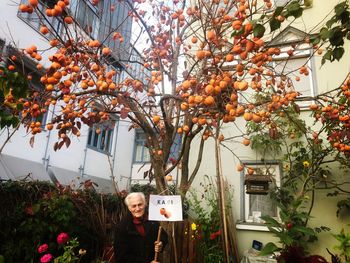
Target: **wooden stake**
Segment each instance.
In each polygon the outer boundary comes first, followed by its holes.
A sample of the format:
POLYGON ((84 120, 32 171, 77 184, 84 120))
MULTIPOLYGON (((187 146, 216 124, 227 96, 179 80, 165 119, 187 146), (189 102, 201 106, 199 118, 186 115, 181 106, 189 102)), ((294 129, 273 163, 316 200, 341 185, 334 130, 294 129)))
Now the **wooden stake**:
MULTIPOLYGON (((158 252, 155 252, 154 260, 151 261, 151 263, 159 263, 158 258, 158 252)), ((157 242, 161 241, 160 240, 161 232, 162 228, 163 227, 159 226, 157 238, 157 242)))
POLYGON ((229 247, 229 243, 227 227, 226 214, 226 206, 225 201, 224 188, 222 172, 222 168, 220 152, 219 138, 220 126, 220 121, 218 120, 217 124, 218 126, 216 130, 215 149, 216 170, 219 199, 219 203, 221 219, 223 234, 223 241, 225 260, 228 263, 229 263, 230 259, 229 247))

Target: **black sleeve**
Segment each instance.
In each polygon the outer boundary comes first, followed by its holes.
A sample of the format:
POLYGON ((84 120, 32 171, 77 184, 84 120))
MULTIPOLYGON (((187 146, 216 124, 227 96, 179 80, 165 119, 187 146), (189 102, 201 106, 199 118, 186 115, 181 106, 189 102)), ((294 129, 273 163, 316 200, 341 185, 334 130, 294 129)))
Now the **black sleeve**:
POLYGON ((165 248, 168 243, 168 236, 165 230, 163 229, 165 228, 162 228, 160 240, 161 240, 163 245, 163 249, 165 248))

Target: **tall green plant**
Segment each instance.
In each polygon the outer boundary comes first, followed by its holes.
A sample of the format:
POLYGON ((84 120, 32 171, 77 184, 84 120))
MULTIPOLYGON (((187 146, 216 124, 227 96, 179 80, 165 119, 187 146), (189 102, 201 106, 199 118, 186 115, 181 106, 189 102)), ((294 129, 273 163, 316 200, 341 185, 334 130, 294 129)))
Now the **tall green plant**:
POLYGON ((334 247, 338 250, 339 252, 340 250, 340 256, 344 258, 345 262, 349 262, 350 260, 350 233, 345 233, 344 229, 343 228, 339 234, 333 234, 333 235, 336 239, 338 241, 338 245, 334 247))
MULTIPOLYGON (((189 204, 189 209, 194 213, 194 220, 196 227, 196 234, 194 238, 198 241, 198 248, 201 253, 199 254, 203 256, 203 262, 208 263, 213 263, 224 262, 224 253, 222 247, 222 239, 220 215, 220 211, 218 201, 218 195, 216 185, 210 177, 205 176, 204 182, 200 184, 203 192, 199 196, 197 191, 190 191, 187 199, 189 204)), ((230 201, 226 202, 230 204, 230 201)))

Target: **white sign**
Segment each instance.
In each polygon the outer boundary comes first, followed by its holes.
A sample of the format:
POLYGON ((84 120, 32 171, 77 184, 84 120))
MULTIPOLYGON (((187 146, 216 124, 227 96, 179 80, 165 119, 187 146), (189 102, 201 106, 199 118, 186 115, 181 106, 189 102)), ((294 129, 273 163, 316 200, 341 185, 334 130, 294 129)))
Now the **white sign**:
POLYGON ((150 195, 149 204, 149 220, 154 221, 182 221, 183 219, 182 214, 183 216, 182 209, 181 196, 179 195, 164 196, 158 195, 150 195))

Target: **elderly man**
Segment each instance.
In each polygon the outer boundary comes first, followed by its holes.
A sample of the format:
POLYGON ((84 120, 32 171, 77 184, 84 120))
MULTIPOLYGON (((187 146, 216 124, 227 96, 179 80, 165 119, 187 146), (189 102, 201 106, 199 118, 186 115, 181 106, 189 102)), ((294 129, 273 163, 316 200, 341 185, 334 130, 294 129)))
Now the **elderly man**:
POLYGON ((164 230, 161 233, 161 242, 156 242, 157 238, 159 226, 159 222, 153 221, 148 221, 147 213, 145 213, 146 205, 145 194, 138 192, 127 194, 125 202, 130 212, 122 219, 116 230, 114 247, 116 263, 150 263, 154 258, 155 252, 160 252, 167 242, 167 236, 164 230))

